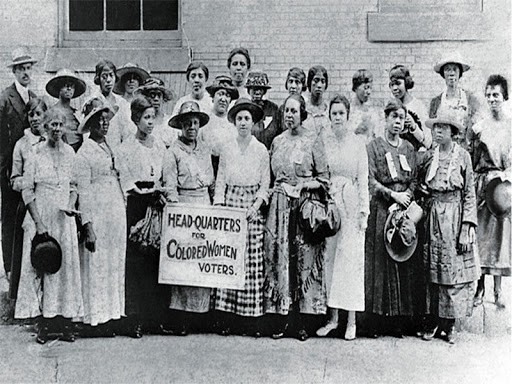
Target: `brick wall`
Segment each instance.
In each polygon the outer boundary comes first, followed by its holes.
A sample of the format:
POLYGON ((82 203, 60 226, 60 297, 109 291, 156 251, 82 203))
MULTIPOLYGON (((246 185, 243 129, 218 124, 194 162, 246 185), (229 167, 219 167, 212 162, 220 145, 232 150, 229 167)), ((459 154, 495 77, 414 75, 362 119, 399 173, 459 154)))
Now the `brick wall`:
MULTIPOLYGON (((443 89, 444 81, 432 70, 436 59, 447 50, 459 50, 474 68, 462 77, 462 83, 465 88, 481 94, 486 77, 492 73, 503 73, 510 79, 510 0, 451 0, 447 2, 438 0, 412 1, 438 10, 444 2, 452 8, 466 10, 481 5, 491 20, 491 39, 487 41, 452 41, 397 43, 369 42, 367 38, 367 13, 412 3, 406 0, 364 0, 236 0, 182 0, 182 16, 185 35, 183 45, 191 47, 195 58, 203 60, 210 68, 211 76, 227 72, 226 64, 227 54, 233 47, 242 45, 249 49, 253 60, 253 69, 261 69, 268 73, 273 88, 267 96, 279 102, 286 96, 284 81, 288 68, 300 65, 306 72, 311 65, 323 64, 329 72, 329 93, 338 92, 350 95, 352 73, 359 68, 367 68, 374 73, 374 100, 381 105, 390 97, 387 72, 395 63, 409 65, 416 85, 412 93, 426 102, 443 89)), ((43 65, 46 47, 56 46, 58 33, 58 0, 1 0, 0 5, 0 63, 8 63, 13 48, 20 44, 29 45, 43 65)), ((41 95, 51 74, 45 73, 42 64, 35 69, 33 88, 41 95)), ((12 76, 5 66, 0 65, 0 86, 5 88, 12 80, 12 76)), ((180 86, 177 93, 183 94, 188 90, 180 86)), ((90 85, 91 73, 83 74, 90 85)), ((403 16, 397 23, 407 23, 407 17, 403 16)), ((446 24, 447 32, 451 26, 446 24)))

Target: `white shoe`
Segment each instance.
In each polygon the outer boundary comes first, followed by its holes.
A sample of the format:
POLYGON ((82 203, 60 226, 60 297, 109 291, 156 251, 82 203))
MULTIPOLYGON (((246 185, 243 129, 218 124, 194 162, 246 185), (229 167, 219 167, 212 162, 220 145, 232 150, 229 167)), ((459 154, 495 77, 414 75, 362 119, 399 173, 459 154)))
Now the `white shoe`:
POLYGON ((322 337, 323 337, 327 336, 330 332, 338 327, 338 323, 334 323, 329 321, 323 327, 319 328, 316 332, 317 336, 322 337))
POLYGON ((345 336, 344 335, 345 340, 354 340, 356 337, 356 324, 349 324, 346 329, 345 336))

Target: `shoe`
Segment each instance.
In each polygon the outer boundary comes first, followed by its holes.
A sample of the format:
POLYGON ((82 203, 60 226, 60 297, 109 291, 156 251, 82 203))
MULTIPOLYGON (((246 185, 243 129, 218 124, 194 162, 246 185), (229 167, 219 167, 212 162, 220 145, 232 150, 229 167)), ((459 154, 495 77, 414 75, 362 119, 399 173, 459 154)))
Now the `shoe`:
POLYGON ((402 339, 404 338, 403 333, 401 328, 397 327, 398 328, 394 328, 390 331, 389 335, 396 338, 402 339))
POLYGON ((48 331, 49 331, 47 326, 43 326, 39 328, 37 335, 36 342, 43 345, 44 344, 48 341, 48 331))
POLYGON ((501 290, 499 291, 495 291, 494 293, 495 303, 498 309, 503 309, 506 307, 502 297, 501 290))
POLYGON ((446 331, 445 339, 448 343, 453 345, 454 344, 456 343, 456 333, 454 325, 450 325, 446 331))
POLYGON ((433 339, 434 338, 439 327, 436 325, 434 328, 428 329, 425 331, 421 337, 423 341, 429 341, 433 339))
POLYGON ((345 340, 354 340, 356 337, 356 324, 348 324, 346 330, 344 337, 345 340))
POLYGON ((474 297, 473 302, 473 306, 476 307, 477 307, 483 304, 483 298, 485 294, 485 289, 480 289, 482 290, 477 289, 477 291, 474 297))
POLYGON ((324 326, 320 328, 316 331, 316 335, 320 337, 324 337, 326 336, 332 331, 338 328, 338 323, 333 323, 335 322, 328 321, 324 326))
POLYGON ((309 335, 305 329, 300 329, 297 335, 297 339, 301 341, 306 341, 309 337, 309 335))
POLYGON ((189 334, 189 330, 187 326, 186 325, 182 325, 181 327, 176 333, 177 336, 187 336, 189 334))
POLYGON ((133 326, 133 327, 129 332, 129 336, 137 339, 142 338, 143 334, 142 332, 142 328, 141 324, 137 324, 133 326))
POLYGON ((62 331, 62 336, 60 339, 60 340, 68 342, 74 342, 75 340, 75 335, 71 326, 64 326, 63 333, 62 331))

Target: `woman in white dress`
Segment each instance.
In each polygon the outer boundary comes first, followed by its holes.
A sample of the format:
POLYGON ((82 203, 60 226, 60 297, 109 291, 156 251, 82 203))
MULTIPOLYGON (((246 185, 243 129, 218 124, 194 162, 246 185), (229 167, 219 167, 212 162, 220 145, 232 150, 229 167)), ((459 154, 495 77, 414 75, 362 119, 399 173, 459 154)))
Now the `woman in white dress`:
POLYGON ((61 339, 72 343, 75 339, 71 324, 71 319, 83 316, 83 311, 77 231, 75 220, 72 216, 77 198, 76 186, 72 178, 72 172, 75 154, 72 148, 62 141, 65 123, 65 115, 58 109, 51 109, 46 112, 44 123, 47 140, 36 148, 29 158, 23 177, 22 195, 28 211, 23 224, 24 232, 22 265, 14 318, 22 319, 42 316, 39 322, 37 342, 43 344, 47 342, 49 331, 62 333, 61 339), (31 254, 32 240, 36 234, 46 233, 56 239, 62 251, 62 265, 55 274, 40 274, 31 265, 31 254))
POLYGON ((351 340, 355 338, 356 332, 355 311, 364 311, 365 307, 364 294, 364 241, 369 209, 368 174, 368 163, 365 145, 362 137, 358 137, 350 130, 347 122, 350 110, 350 104, 346 98, 338 94, 331 99, 329 106, 329 115, 331 122, 331 127, 325 127, 321 134, 326 150, 331 182, 330 192, 340 212, 342 220, 340 231, 335 236, 327 238, 326 251, 326 270, 327 304, 330 309, 330 317, 326 325, 317 330, 317 336, 325 336, 331 331, 338 327, 338 318, 339 308, 348 311, 348 320, 344 339, 351 340))
POLYGON ((125 277, 126 237, 126 215, 123 195, 119 180, 119 173, 114 153, 106 139, 110 120, 114 114, 110 107, 97 98, 89 101, 84 107, 86 116, 78 128, 80 134, 90 131, 89 137, 85 139, 77 154, 74 171, 79 197, 79 207, 82 214, 82 223, 84 227, 85 241, 80 246, 82 286, 84 306, 84 323, 95 328, 84 327, 84 331, 96 336, 114 336, 111 320, 120 319, 125 313, 124 281, 125 277))

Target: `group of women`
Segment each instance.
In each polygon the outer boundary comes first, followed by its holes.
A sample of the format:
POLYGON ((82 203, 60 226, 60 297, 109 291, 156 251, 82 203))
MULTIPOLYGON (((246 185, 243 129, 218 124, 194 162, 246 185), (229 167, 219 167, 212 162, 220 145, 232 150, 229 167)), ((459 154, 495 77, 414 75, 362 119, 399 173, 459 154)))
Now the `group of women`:
POLYGON ((499 277, 510 275, 510 206, 499 215, 489 207, 488 183, 498 178, 500 183, 510 183, 510 118, 502 106, 508 98, 508 83, 500 74, 489 77, 484 93, 490 108, 490 116, 479 121, 473 96, 459 87, 458 80, 469 67, 459 56, 442 59, 434 68, 446 81, 447 90, 431 101, 430 113, 409 93, 414 84, 408 68, 400 65, 391 69, 389 86, 393 96, 382 113, 368 106, 373 76, 364 69, 354 73, 352 103, 342 94, 327 100, 328 74, 323 66, 312 66, 307 75, 298 67, 291 68, 284 83, 289 95, 281 106, 266 111, 262 100, 269 87, 267 75, 250 73, 251 61, 246 48, 235 48, 228 57, 229 76, 220 76, 207 88, 208 68, 201 62, 192 62, 186 70, 191 92, 177 101, 172 117, 165 115, 163 104, 175 97, 163 82, 132 63, 117 70, 111 61, 101 61, 96 68, 95 82, 100 92, 85 103, 80 117, 69 106, 69 100, 85 91, 85 84, 71 72, 57 74, 49 88, 61 101, 50 109, 41 98, 32 99, 26 107, 30 125, 14 150, 12 186, 22 193, 27 212, 22 223, 21 266, 15 312, 15 318, 39 317, 37 341, 44 344, 52 332, 61 333, 61 340, 74 341, 77 322, 82 336, 113 336, 117 333, 139 338, 146 332, 185 335, 193 328, 212 329, 222 334, 272 335, 275 339, 291 334, 304 341, 313 332, 322 337, 337 329, 343 317, 344 339, 356 338, 356 312, 367 312, 361 321, 372 338, 387 333, 401 338, 409 325, 426 341, 440 334, 453 344, 455 319, 471 315, 473 305, 481 305, 484 289, 483 273, 495 275, 495 302, 500 308, 504 306, 499 277), (245 209, 248 225, 245 255, 245 287, 240 290, 158 284, 158 254, 127 238, 148 214, 174 202, 204 205, 220 205, 245 209), (310 237, 301 223, 302 204, 320 191, 334 202, 342 226, 332 238, 310 237), (63 264, 55 274, 42 273, 31 265, 32 239, 47 233, 60 243, 63 264), (209 131, 222 130, 222 145, 199 133, 210 124, 209 131), (252 135, 271 126, 273 137, 261 143, 252 135), (319 328, 318 315, 327 315, 327 322, 319 328))

